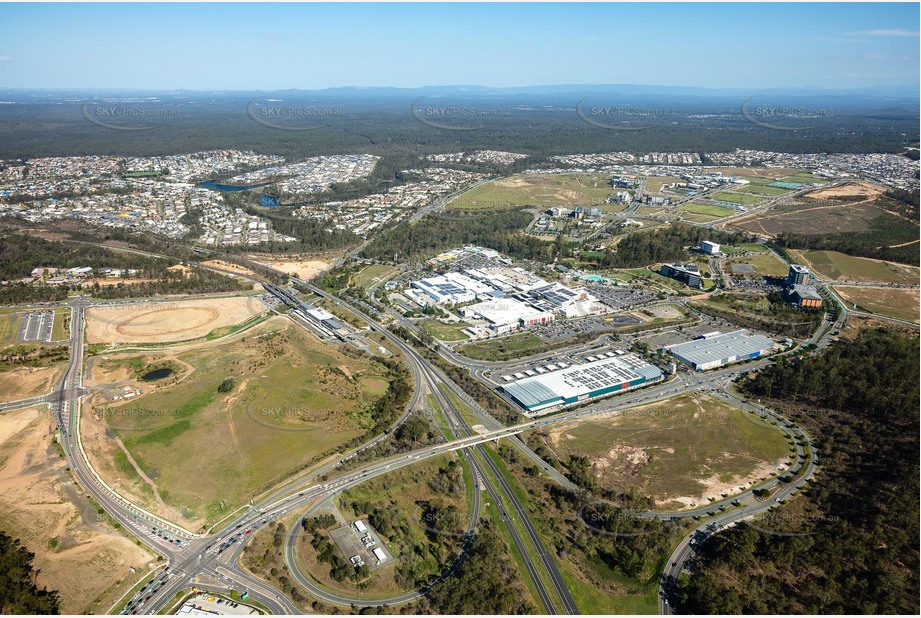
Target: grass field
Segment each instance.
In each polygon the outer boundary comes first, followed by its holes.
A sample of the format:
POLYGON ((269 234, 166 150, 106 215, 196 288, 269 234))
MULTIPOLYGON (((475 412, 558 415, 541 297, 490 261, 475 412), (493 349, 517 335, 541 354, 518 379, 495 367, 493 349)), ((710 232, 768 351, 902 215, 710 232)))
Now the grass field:
POLYGON ((748 180, 750 184, 756 185, 763 186, 775 181, 777 179, 748 175, 737 175, 740 179, 748 180))
POLYGON ((747 168, 749 167, 735 168, 729 167, 727 168, 719 168, 713 171, 719 171, 728 176, 734 176, 747 179, 753 182, 760 182, 764 184, 778 180, 784 177, 799 173, 801 170, 789 168, 770 168, 766 167, 756 168, 747 168))
POLYGON ((919 322, 919 291, 907 289, 888 289, 857 287, 835 287, 834 289, 851 307, 855 302, 859 310, 910 321, 915 323, 919 322))
POLYGON ((671 183, 682 182, 682 179, 676 177, 664 176, 653 176, 647 178, 645 187, 646 193, 657 193, 661 191, 662 185, 671 183))
POLYGON ((509 336, 464 344, 456 348, 457 352, 474 359, 492 361, 507 360, 536 354, 547 347, 547 342, 532 333, 525 332, 509 336))
POLYGON ((8 343, 12 343, 16 341, 20 320, 19 312, 22 310, 15 308, 5 308, 0 310, 0 344, 8 343))
MULTIPOLYGON (((113 448, 104 432, 112 432, 119 438, 163 500, 148 500, 152 509, 173 509, 189 522, 214 521, 267 486, 284 478, 320 456, 363 434, 374 421, 367 415, 368 404, 382 395, 387 387, 384 367, 368 360, 349 357, 278 318, 242 336, 212 344, 201 344, 186 352, 143 355, 144 361, 151 365, 169 359, 192 370, 159 386, 126 378, 117 382, 139 386, 145 394, 127 403, 93 401, 93 413, 82 416, 89 449, 104 476, 121 477, 126 468, 111 465, 113 448), (235 379, 229 393, 217 392, 225 378, 235 379)), ((131 357, 118 355, 106 362, 110 373, 119 362, 130 367, 131 357)), ((152 493, 153 487, 133 487, 140 494, 152 493)))
POLYGON ((783 195, 791 192, 792 190, 779 187, 773 187, 762 185, 745 185, 737 188, 733 191, 740 193, 746 193, 771 196, 783 195))
POLYGON ((449 204, 448 208, 467 209, 496 209, 529 206, 540 208, 548 208, 552 206, 573 207, 579 205, 585 206, 602 204, 611 193, 611 188, 608 182, 609 176, 605 174, 542 174, 540 175, 518 175, 484 184, 463 194, 449 204))
POLYGON ((595 420, 575 421, 549 431, 554 451, 590 457, 600 485, 615 491, 635 491, 653 498, 658 508, 681 508, 706 503, 709 498, 739 492, 739 487, 771 475, 787 458, 789 450, 785 435, 774 427, 755 420, 748 414, 722 401, 703 395, 683 395, 673 399, 624 411, 618 416, 595 420))
MULTIPOLYGON (((888 225, 909 226, 911 225, 885 213, 871 203, 864 201, 830 201, 800 197, 774 206, 768 211, 734 223, 733 227, 752 232, 774 235, 786 232, 810 235, 820 235, 853 232, 868 232, 873 228, 874 220, 879 219, 884 222, 890 218, 888 225)), ((909 240, 907 231, 905 240, 909 240)))
MULTIPOLYGON (((733 264, 747 264, 753 267, 756 273, 763 276, 783 277, 787 275, 789 268, 784 262, 772 254, 760 254, 731 259, 727 264, 731 270, 733 264)), ((741 272, 737 274, 750 274, 741 272)))
POLYGON ((708 223, 716 220, 722 217, 709 215, 697 214, 681 214, 681 220, 685 221, 689 221, 697 223, 708 223))
POLYGON ((339 301, 335 301, 329 298, 324 298, 316 304, 320 307, 328 311, 345 322, 357 328, 362 329, 368 326, 366 321, 343 306, 339 301))
POLYGON ((792 175, 786 176, 779 179, 780 181, 785 182, 805 184, 823 182, 827 181, 823 177, 806 172, 799 171, 792 175))
POLYGON ((55 313, 51 339, 53 341, 58 341, 70 338, 71 334, 70 329, 71 310, 68 308, 59 308, 54 310, 55 313))
POLYGON ((761 198, 748 194, 724 192, 720 192, 710 196, 710 199, 717 201, 723 201, 741 204, 744 205, 750 205, 759 202, 761 198))
POLYGON ((764 252, 768 250, 762 245, 754 243, 739 243, 736 247, 741 250, 745 250, 753 252, 764 252))
POLYGON ((374 264, 366 267, 352 277, 351 283, 366 289, 392 273, 396 272, 398 268, 391 266, 374 264))
POLYGON ((736 213, 737 211, 731 208, 697 203, 692 201, 691 203, 683 205, 678 208, 679 211, 716 217, 724 217, 736 213))
POLYGON ((808 251, 804 252, 792 252, 816 273, 827 279, 842 281, 859 281, 893 283, 907 283, 917 285, 919 281, 919 268, 910 266, 851 256, 833 251, 808 251))
POLYGON ((468 336, 462 332, 464 328, 470 327, 468 323, 462 322, 449 324, 445 324, 436 320, 426 320, 421 323, 421 326, 434 337, 442 341, 459 341, 468 339, 468 336))
MULTIPOLYGON (((627 583, 627 590, 613 594, 601 590, 595 585, 590 584, 573 575, 573 566, 563 561, 560 569, 581 613, 587 615, 653 615, 657 613, 658 605, 658 587, 655 583, 643 586, 641 582, 620 582, 622 586, 627 583)), ((596 572, 600 578, 615 580, 626 580, 601 561, 596 559, 587 562, 586 567, 596 572)))

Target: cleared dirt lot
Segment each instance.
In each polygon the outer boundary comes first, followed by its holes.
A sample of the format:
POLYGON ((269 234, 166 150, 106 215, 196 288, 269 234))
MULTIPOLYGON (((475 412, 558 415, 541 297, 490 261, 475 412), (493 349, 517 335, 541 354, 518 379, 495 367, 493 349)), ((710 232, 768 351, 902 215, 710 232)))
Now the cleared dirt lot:
POLYGON ((101 521, 81 490, 74 485, 51 441, 53 428, 47 408, 6 412, 0 417, 0 526, 35 553, 34 566, 39 570, 37 584, 60 592, 62 614, 104 613, 122 590, 139 577, 153 559, 151 555, 101 521), (137 570, 137 575, 129 574, 132 567, 137 570))
POLYGON ((95 307, 87 310, 87 343, 154 343, 192 339, 206 335, 214 329, 234 325, 262 311, 263 307, 259 301, 253 298, 238 297, 141 304, 109 307, 95 307))
POLYGON ((34 368, 30 367, 22 367, 0 373, 0 400, 10 400, 23 399, 28 397, 46 394, 58 382, 66 367, 65 363, 59 363, 49 367, 34 368))
POLYGON ((830 199, 860 195, 870 198, 874 198, 883 193, 883 188, 867 183, 851 183, 843 185, 820 190, 808 194, 808 196, 817 199, 830 199))
POLYGON ((249 276, 257 276, 257 274, 250 270, 237 264, 221 260, 211 260, 202 262, 202 266, 209 266, 231 272, 249 276))
POLYGON ((253 255, 250 258, 262 264, 306 280, 310 279, 329 267, 329 262, 320 260, 276 259, 269 259, 265 256, 253 255))

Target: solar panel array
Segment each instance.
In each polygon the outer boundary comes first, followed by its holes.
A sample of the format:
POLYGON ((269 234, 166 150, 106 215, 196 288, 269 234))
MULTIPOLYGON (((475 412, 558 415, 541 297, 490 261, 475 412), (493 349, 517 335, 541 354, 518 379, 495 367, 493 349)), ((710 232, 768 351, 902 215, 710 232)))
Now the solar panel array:
POLYGON ((613 358, 606 358, 593 362, 523 379, 503 386, 503 390, 514 398, 526 408, 545 407, 575 400, 586 395, 593 395, 604 389, 620 385, 626 385, 641 378, 646 382, 659 379, 662 374, 658 368, 633 355, 627 355, 613 358))

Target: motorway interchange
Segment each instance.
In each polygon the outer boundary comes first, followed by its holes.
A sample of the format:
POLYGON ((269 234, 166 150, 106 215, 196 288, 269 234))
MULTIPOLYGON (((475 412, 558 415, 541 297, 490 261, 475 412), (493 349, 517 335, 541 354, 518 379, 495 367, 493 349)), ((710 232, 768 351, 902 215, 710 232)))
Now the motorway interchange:
MULTIPOLYGON (((797 443, 795 483, 780 485, 775 478, 718 503, 678 513, 641 513, 636 515, 664 519, 716 516, 691 531, 679 544, 668 561, 660 583, 659 613, 672 613, 668 599, 693 550, 690 542, 772 508, 776 502, 760 502, 752 492, 765 488, 775 491, 776 500, 786 499, 815 474, 815 460, 809 436, 774 412, 736 399, 726 386, 744 370, 735 366, 700 374, 690 374, 580 408, 503 427, 437 367, 359 308, 337 299, 400 350, 413 373, 416 390, 398 424, 422 404, 426 392, 433 396, 444 413, 452 433, 439 445, 374 461, 337 475, 335 467, 387 436, 376 437, 333 462, 289 480, 252 501, 236 518, 217 532, 201 534, 188 531, 126 500, 107 484, 89 464, 79 434, 82 388, 84 311, 93 304, 82 297, 68 302, 71 312, 71 360, 58 387, 48 396, 0 404, 0 410, 25 407, 39 403, 48 403, 59 426, 60 440, 74 476, 111 518, 167 560, 167 564, 128 600, 119 603, 123 613, 155 613, 174 608, 181 593, 195 587, 219 593, 246 590, 252 600, 274 614, 295 614, 301 611, 289 598, 239 565, 240 556, 253 533, 297 510, 309 516, 346 489, 430 457, 457 451, 495 505, 521 556, 546 613, 580 613, 551 552, 546 549, 527 512, 481 445, 504 438, 552 479, 572 489, 572 483, 528 448, 516 435, 532 429, 666 399, 691 391, 708 391, 776 424, 797 443), (485 429, 475 435, 454 404, 451 397, 463 403, 485 429)), ((362 607, 405 603, 419 597, 423 591, 413 591, 387 599, 348 598, 323 589, 299 569, 293 559, 293 532, 285 542, 284 551, 291 576, 308 592, 329 604, 362 607)), ((479 491, 475 491, 466 544, 442 576, 448 577, 461 564, 482 510, 479 491)), ((827 345, 831 334, 842 326, 847 310, 842 306, 836 324, 823 324, 810 341, 820 347, 827 345)), ((771 359, 762 359, 745 365, 746 372, 769 364, 771 359)), ((305 281, 295 280, 322 298, 331 296, 305 281)), ((457 359, 449 350, 441 350, 448 361, 457 359)), ((480 371, 473 371, 474 376, 485 381, 480 371)), ((280 299, 291 304, 291 297, 280 299)))

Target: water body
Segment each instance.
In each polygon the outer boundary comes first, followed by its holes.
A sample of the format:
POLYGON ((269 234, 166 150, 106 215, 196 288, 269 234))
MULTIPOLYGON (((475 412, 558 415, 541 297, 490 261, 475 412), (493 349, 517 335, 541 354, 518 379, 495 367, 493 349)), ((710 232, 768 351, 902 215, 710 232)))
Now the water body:
POLYGON ((266 186, 272 183, 263 183, 251 185, 233 185, 221 184, 213 180, 207 180, 209 181, 202 182, 198 184, 199 187, 206 188, 223 192, 240 192, 254 189, 266 186))
POLYGON ((161 368, 153 371, 149 372, 141 377, 142 380, 147 381, 153 381, 165 378, 169 376, 173 373, 173 370, 169 368, 161 368))

